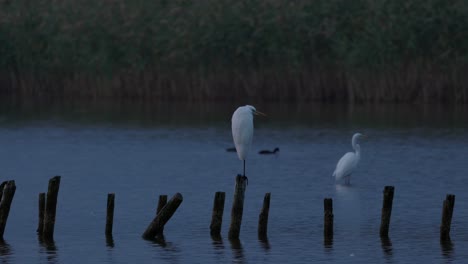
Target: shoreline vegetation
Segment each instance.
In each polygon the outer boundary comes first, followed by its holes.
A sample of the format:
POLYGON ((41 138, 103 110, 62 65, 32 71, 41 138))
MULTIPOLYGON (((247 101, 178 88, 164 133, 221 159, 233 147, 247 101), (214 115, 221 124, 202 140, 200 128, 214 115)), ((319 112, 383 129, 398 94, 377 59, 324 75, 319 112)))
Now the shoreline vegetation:
POLYGON ((468 103, 468 2, 463 0, 448 1, 436 0, 358 0, 354 1, 340 0, 291 1, 283 0, 172 0, 147 0, 65 1, 44 0, 32 1, 0 1, 0 97, 20 100, 30 98, 67 101, 86 100, 126 100, 146 102, 169 101, 208 101, 323 102, 372 103, 388 102, 409 103, 468 103))

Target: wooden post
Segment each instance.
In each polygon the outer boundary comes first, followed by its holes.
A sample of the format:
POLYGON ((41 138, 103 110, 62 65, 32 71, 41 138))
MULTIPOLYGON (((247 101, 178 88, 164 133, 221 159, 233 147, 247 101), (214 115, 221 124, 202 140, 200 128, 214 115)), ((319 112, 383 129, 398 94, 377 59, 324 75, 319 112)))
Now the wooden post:
POLYGON ((55 176, 49 180, 48 190, 47 194, 45 212, 44 216, 43 239, 46 241, 53 241, 54 227, 55 223, 56 211, 57 200, 60 183, 61 177, 59 176, 55 176))
POLYGON ((264 197, 263 206, 261 212, 259 216, 258 229, 258 238, 261 240, 265 240, 267 237, 267 230, 269 211, 270 203, 270 199, 271 193, 266 193, 264 197))
POLYGON ((443 204, 442 219, 440 229, 440 240, 443 241, 450 241, 450 233, 451 223, 453 212, 455 200, 455 195, 449 194, 448 194, 445 199, 443 204))
POLYGON ((3 240, 3 237, 7 221, 8 218, 11 205, 15 193, 16 187, 15 182, 16 181, 12 180, 2 184, 4 186, 2 190, 2 194, 0 204, 0 240, 3 240))
POLYGON ((167 195, 160 195, 159 197, 158 204, 157 208, 156 215, 159 214, 162 209, 167 203, 167 195))
MULTIPOLYGON (((162 209, 167 203, 167 195, 160 195, 159 197, 157 209, 156 214, 156 217, 158 213, 159 214, 162 209)), ((164 226, 162 226, 160 231, 160 235, 163 235, 164 231, 164 226)))
POLYGON ((325 198, 324 201, 324 236, 325 240, 331 240, 333 237, 333 217, 334 219, 333 212, 333 202, 331 198, 325 198))
POLYGON ((380 236, 383 237, 388 237, 390 221, 392 209, 393 200, 394 192, 394 187, 392 186, 385 186, 383 193, 383 202, 381 216, 380 236))
POLYGON ((112 236, 113 224, 115 201, 115 193, 109 193, 107 199, 107 209, 106 220, 105 235, 108 236, 112 236))
POLYGON ((228 235, 229 239, 239 239, 241 225, 243 212, 244 199, 247 181, 247 178, 237 174, 233 203, 231 211, 231 222, 229 231, 228 235))
POLYGON ((39 193, 38 216, 38 226, 37 230, 36 230, 39 235, 42 235, 43 233, 44 219, 45 210, 45 206, 46 198, 45 193, 39 193))
POLYGON ((8 182, 9 181, 3 181, 0 185, 0 202, 1 200, 3 195, 3 191, 5 186, 8 182))
POLYGON ((161 234, 161 231, 164 226, 169 220, 175 212, 181 203, 182 203, 183 199, 182 195, 180 193, 176 193, 167 204, 163 207, 159 213, 153 220, 149 225, 145 231, 142 236, 145 239, 153 239, 157 236, 161 234))
POLYGON ((215 194, 213 207, 211 224, 210 225, 210 232, 211 236, 220 237, 224 209, 225 199, 225 192, 216 192, 215 194))

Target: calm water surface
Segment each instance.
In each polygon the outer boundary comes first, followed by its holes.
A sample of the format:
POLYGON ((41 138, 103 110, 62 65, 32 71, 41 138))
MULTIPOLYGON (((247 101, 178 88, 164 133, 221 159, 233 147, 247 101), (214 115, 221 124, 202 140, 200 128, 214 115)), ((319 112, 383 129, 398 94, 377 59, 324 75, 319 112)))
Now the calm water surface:
POLYGON ((44 105, 4 106, 0 109, 0 179, 15 179, 17 188, 0 252, 0 263, 312 263, 466 263, 468 259, 468 130, 466 109, 419 106, 348 107, 335 105, 319 106, 257 105, 257 109, 268 114, 267 118, 257 119, 253 147, 247 163, 249 182, 246 193, 240 243, 232 243, 227 237, 235 176, 243 167, 235 153, 226 152, 225 148, 231 147, 230 120, 235 105, 189 105, 177 104, 147 107, 94 105, 85 107, 44 105), (38 193, 46 191, 48 179, 55 175, 62 175, 57 212, 54 244, 41 244, 36 237, 38 193), (141 239, 141 235, 154 216, 159 194, 168 194, 169 198, 177 192, 183 193, 184 201, 165 228, 165 241, 149 242, 141 239), (362 160, 358 170, 351 178, 351 186, 336 184, 331 176, 337 161, 345 152, 351 150, 350 137, 357 130, 370 136, 361 144, 362 160), (395 185, 395 193, 389 240, 380 241, 379 234, 382 191, 385 185, 395 185), (216 191, 227 192, 221 241, 213 241, 209 234, 213 197, 216 191), (448 193, 456 194, 451 236, 452 245, 439 244, 439 229, 443 201, 448 193), (332 245, 323 245, 323 200, 326 196, 334 199, 335 235, 332 245), (271 192, 268 241, 258 241, 256 233, 258 217, 265 192, 271 192), (105 239, 104 232, 107 193, 116 192, 113 241, 105 239), (265 156, 256 154, 258 150, 280 148, 280 154, 265 156))

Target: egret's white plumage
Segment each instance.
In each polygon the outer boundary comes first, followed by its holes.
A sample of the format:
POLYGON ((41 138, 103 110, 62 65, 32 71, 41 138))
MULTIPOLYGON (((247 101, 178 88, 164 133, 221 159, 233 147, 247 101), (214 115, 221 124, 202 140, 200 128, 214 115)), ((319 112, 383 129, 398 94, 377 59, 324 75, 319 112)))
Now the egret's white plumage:
POLYGON ((253 137, 254 128, 253 121, 253 114, 261 115, 265 115, 262 113, 257 111, 254 107, 250 105, 246 105, 237 108, 233 115, 231 120, 232 126, 232 133, 233 139, 238 156, 240 160, 244 161, 244 177, 245 175, 245 161, 248 153, 250 149, 253 137))
POLYGON ((344 155, 338 162, 334 171, 333 176, 337 180, 345 178, 348 185, 349 183, 351 174, 353 173, 357 166, 359 162, 361 154, 360 151, 360 146, 357 142, 359 138, 364 137, 361 133, 355 133, 352 138, 352 146, 355 152, 349 152, 344 155))

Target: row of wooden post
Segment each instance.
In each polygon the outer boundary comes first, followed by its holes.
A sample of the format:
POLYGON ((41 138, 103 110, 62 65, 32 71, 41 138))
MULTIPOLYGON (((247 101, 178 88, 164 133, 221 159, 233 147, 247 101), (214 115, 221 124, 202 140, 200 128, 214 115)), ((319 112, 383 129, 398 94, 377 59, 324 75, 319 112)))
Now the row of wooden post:
MULTIPOLYGON (((53 241, 54 228, 58 193, 60 184, 61 176, 55 176, 49 180, 47 196, 44 192, 39 194, 39 218, 37 232, 40 238, 46 241, 53 241)), ((177 193, 167 202, 167 195, 161 195, 159 198, 156 215, 142 235, 144 239, 153 239, 163 235, 164 226, 169 220, 183 201, 181 193, 177 193)), ((231 222, 228 235, 229 239, 239 239, 241 225, 243 212, 243 208, 246 186, 246 178, 239 175, 236 178, 236 183, 232 208, 231 213, 231 222)), ((4 232, 10 209, 16 188, 15 181, 5 181, 0 186, 0 239, 3 239, 4 232)), ((394 192, 394 186, 385 186, 383 193, 383 202, 381 216, 380 235, 383 239, 388 237, 394 192)), ((443 204, 442 218, 440 229, 440 238, 441 242, 450 241, 450 230, 455 200, 455 195, 448 194, 443 204)), ((210 232, 212 237, 220 237, 223 216, 225 196, 225 192, 216 192, 214 200, 210 232)), ((333 241, 333 202, 331 198, 324 198, 324 237, 326 242, 333 241)), ((270 201, 270 193, 266 193, 264 199, 262 209, 259 216, 258 233, 259 239, 267 239, 267 230, 270 201)), ((115 197, 115 193, 109 193, 107 203, 107 211, 105 232, 106 236, 112 236, 115 197)))
MULTIPOLYGON (((384 239, 388 239, 389 235, 390 220, 391 216, 393 202, 394 192, 394 186, 385 186, 383 193, 383 202, 381 216, 380 237, 384 239)), ((450 241, 450 231, 454 205, 455 201, 455 195, 448 194, 443 204, 442 218, 441 222, 440 231, 440 242, 446 242, 450 241)), ((333 238, 333 207, 331 198, 324 198, 324 240, 327 245, 333 238)))

